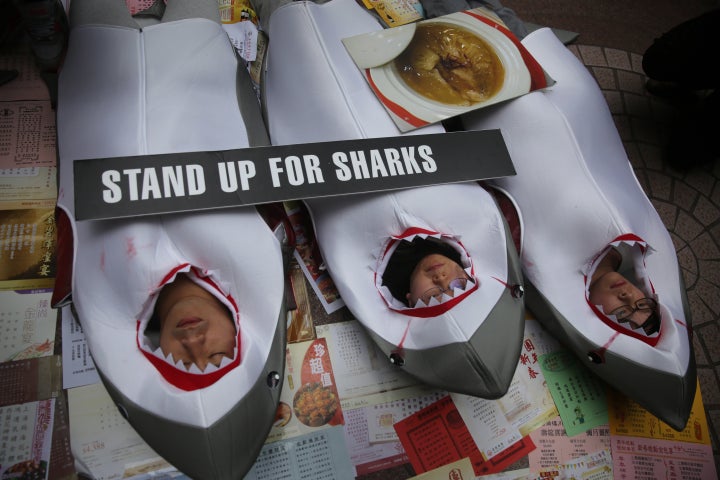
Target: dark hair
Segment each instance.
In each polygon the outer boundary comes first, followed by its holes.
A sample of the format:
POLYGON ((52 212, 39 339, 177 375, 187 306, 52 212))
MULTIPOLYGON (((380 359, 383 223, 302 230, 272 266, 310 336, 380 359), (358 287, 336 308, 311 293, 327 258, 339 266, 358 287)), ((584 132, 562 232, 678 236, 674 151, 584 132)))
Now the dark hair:
POLYGON ((389 289, 393 297, 405 303, 405 296, 410 290, 410 277, 417 264, 425 257, 432 254, 439 254, 448 257, 462 267, 461 253, 447 243, 434 238, 427 238, 415 237, 412 242, 401 241, 391 256, 382 275, 382 285, 389 289))

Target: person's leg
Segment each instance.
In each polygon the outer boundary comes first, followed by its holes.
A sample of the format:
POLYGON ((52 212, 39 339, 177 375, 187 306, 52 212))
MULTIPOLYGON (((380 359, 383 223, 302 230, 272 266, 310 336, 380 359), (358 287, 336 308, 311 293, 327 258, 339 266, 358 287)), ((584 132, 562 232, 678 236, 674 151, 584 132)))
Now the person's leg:
POLYGON ((720 47, 720 37, 716 34, 720 25, 720 9, 715 9, 680 24, 665 33, 650 46, 643 55, 642 66, 647 76, 652 80, 660 82, 671 82, 685 89, 693 90, 717 88, 720 84, 720 74, 714 60, 720 47))
POLYGON ((71 28, 88 24, 96 24, 120 26, 132 28, 140 28, 131 15, 124 0, 72 0, 70 7, 70 24, 71 28))
POLYGON ((162 22, 167 22, 191 18, 205 18, 220 23, 220 15, 217 0, 170 0, 167 3, 162 22))

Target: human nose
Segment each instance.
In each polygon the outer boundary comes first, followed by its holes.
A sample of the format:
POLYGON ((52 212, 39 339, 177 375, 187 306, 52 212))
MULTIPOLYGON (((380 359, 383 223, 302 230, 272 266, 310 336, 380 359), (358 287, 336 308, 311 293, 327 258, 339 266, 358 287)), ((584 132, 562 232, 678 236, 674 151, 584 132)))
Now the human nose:
POLYGON ((189 361, 197 365, 202 372, 204 370, 208 363, 207 355, 205 355, 205 336, 204 332, 190 332, 182 338, 180 341, 184 348, 189 361))

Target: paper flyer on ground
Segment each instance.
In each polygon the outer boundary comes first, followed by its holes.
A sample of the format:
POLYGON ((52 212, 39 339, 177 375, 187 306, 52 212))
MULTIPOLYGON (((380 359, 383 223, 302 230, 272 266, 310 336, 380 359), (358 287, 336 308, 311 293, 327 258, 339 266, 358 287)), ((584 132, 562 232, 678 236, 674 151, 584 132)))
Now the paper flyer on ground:
POLYGON ((53 355, 56 327, 57 311, 51 308, 50 303, 52 294, 51 290, 0 291, 0 331, 4 332, 0 338, 0 362, 14 361, 45 356, 53 355))
POLYGON ((551 83, 542 68, 515 36, 497 17, 480 8, 476 8, 375 32, 342 39, 345 47, 377 96, 400 130, 404 132, 513 98, 547 86, 551 83))
POLYGON ((455 462, 450 463, 411 478, 411 480, 454 480, 473 479, 475 476, 472 464, 469 458, 465 457, 455 462))
POLYGON ((535 448, 529 437, 525 437, 489 458, 485 458, 473 439, 468 428, 449 395, 395 424, 395 428, 416 473, 422 473, 466 457, 470 458, 476 475, 498 472, 526 455, 535 448))
POLYGON ((57 161, 56 152, 56 133, 55 116, 49 100, 39 101, 3 102, 0 106, 0 165, 0 169, 7 169, 45 166, 46 167, 56 166, 57 161))
POLYGON ((328 347, 325 339, 319 338, 315 340, 287 345, 285 375, 275 422, 265 442, 270 443, 338 425, 343 425, 343 415, 328 347))
POLYGON ((673 441, 636 437, 611 436, 613 467, 616 477, 622 479, 634 479, 645 478, 649 479, 668 478, 706 480, 717 480, 718 474, 715 465, 711 446, 704 444, 673 441))
POLYGON ((325 429, 306 433, 296 437, 278 442, 264 445, 254 465, 245 477, 245 480, 279 480, 283 479, 304 480, 323 480, 346 479, 354 478, 354 470, 349 459, 343 435, 342 426, 336 426, 325 429))
POLYGON ((605 388, 605 384, 596 377, 568 350, 564 349, 555 352, 539 356, 541 368, 566 430, 568 436, 574 436, 591 428, 608 423, 608 415, 605 388))
POLYGON ((70 307, 64 307, 61 312, 62 317, 61 321, 62 337, 63 375, 63 388, 68 389, 100 382, 100 378, 91 355, 87 341, 81 326, 73 316, 70 307))
POLYGON ((97 480, 106 480, 129 477, 144 470, 146 474, 149 469, 162 470, 173 468, 152 450, 121 415, 117 407, 101 383, 68 389, 68 402, 71 448, 79 470, 97 480))
POLYGON ((401 389, 419 384, 417 380, 394 366, 388 361, 379 348, 370 338, 357 320, 315 326, 315 330, 318 337, 325 338, 330 348, 330 354, 337 381, 337 388, 342 401, 373 394, 401 389))
POLYGON ((691 407, 690 415, 685 428, 681 431, 677 431, 651 414, 636 402, 613 389, 608 389, 608 407, 610 431, 611 435, 639 437, 706 444, 711 444, 706 414, 698 381, 695 398, 691 407))
POLYGON ((609 427, 605 425, 593 428, 572 437, 567 437, 561 418, 557 416, 529 435, 536 447, 528 456, 529 464, 532 471, 546 470, 558 465, 568 464, 579 458, 604 450, 610 450, 610 434, 609 427))
POLYGON ((0 290, 20 290, 54 288, 55 272, 55 237, 56 239, 54 212, 54 208, 37 209, 0 210, 0 290))
POLYGON ((57 167, 21 167, 17 168, 0 169, 0 210, 54 208, 57 198, 57 188, 56 184, 57 172, 57 167))
POLYGON ((367 9, 374 10, 383 23, 389 27, 396 27, 420 20, 424 18, 422 4, 417 0, 361 0, 367 9))
POLYGON ((47 356, 0 363, 0 406, 7 406, 58 397, 62 388, 61 359, 58 355, 47 356))
POLYGON ((355 468, 356 476, 364 475, 409 463, 409 460, 400 441, 370 442, 368 431, 368 407, 359 407, 352 409, 344 409, 343 414, 345 419, 344 434, 350 460, 355 468))
MULTIPOLYGON (((563 480, 567 479, 578 480, 615 480, 612 463, 612 457, 609 449, 604 449, 594 453, 582 456, 554 466, 537 470, 530 469, 533 475, 528 477, 533 480, 563 480)), ((639 480, 640 477, 634 477, 639 480)))
POLYGON ((296 248, 294 254, 296 260, 301 267, 318 298, 328 314, 333 313, 345 305, 328 273, 322 269, 323 260, 318 247, 308 212, 301 201, 288 201, 283 203, 286 213, 293 230, 296 248))
POLYGON ((0 407, 0 476, 3 480, 7 479, 22 478, 43 480, 48 478, 48 468, 50 459, 54 414, 54 399, 48 399, 39 401, 0 407))
POLYGON ((536 320, 527 319, 525 323, 525 330, 518 365, 507 393, 496 401, 504 417, 523 437, 559 414, 539 364, 539 355, 551 349, 559 348, 557 342, 546 338, 547 334, 536 320))

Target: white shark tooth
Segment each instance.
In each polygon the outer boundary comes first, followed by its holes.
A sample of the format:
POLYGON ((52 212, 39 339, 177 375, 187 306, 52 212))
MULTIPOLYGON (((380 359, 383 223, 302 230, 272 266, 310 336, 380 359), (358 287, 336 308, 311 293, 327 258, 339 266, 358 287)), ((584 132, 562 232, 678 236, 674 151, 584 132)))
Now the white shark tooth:
POLYGON ((422 308, 426 306, 428 306, 420 299, 419 298, 416 302, 416 303, 413 308, 422 308))
MULTIPOLYGON (((174 366, 179 369, 185 369, 184 364, 182 359, 179 359, 178 361, 174 363, 174 366)), ((170 357, 172 361, 172 356, 170 356, 170 357)))
MULTIPOLYGON (((229 364, 234 360, 226 356, 223 356, 221 360, 220 364, 218 368, 223 368, 229 365, 229 364)), ((235 356, 237 354, 236 352, 235 356)))
POLYGON ((188 371, 188 372, 192 373, 199 374, 203 373, 197 365, 198 364, 192 363, 189 368, 188 371))
POLYGON ((215 371, 219 370, 220 367, 217 366, 213 363, 208 363, 206 366, 204 371, 202 372, 206 374, 215 372, 215 371))
POLYGON ((149 350, 148 348, 148 351, 152 353, 154 356, 163 360, 166 360, 166 357, 161 347, 158 347, 154 350, 149 350))
MULTIPOLYGON (((431 297, 428 303, 428 306, 432 306, 441 304, 442 302, 437 299, 433 296, 434 297, 431 297)), ((443 300, 444 300, 445 294, 442 295, 443 300)))

